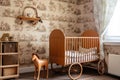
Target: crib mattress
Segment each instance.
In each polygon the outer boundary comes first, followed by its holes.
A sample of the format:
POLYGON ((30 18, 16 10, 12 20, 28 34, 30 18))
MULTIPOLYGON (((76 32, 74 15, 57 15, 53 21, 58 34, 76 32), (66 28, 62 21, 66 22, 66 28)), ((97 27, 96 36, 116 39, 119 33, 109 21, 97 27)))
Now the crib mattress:
POLYGON ((90 51, 86 52, 74 51, 70 50, 72 51, 66 51, 65 54, 65 64, 70 64, 76 62, 82 63, 85 62, 93 61, 99 58, 95 50, 90 51))

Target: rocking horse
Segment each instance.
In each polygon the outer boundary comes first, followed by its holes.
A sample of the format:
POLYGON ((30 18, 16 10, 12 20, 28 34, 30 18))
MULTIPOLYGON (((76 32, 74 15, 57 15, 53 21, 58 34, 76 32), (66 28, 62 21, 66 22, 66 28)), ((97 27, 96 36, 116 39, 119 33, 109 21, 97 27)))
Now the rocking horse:
POLYGON ((34 53, 32 55, 32 60, 34 64, 35 68, 34 79, 35 79, 39 80, 40 78, 40 72, 42 67, 44 67, 44 70, 46 67, 47 73, 46 78, 48 78, 48 60, 46 59, 40 59, 38 55, 34 53), (37 74, 37 72, 38 72, 38 73, 37 74))

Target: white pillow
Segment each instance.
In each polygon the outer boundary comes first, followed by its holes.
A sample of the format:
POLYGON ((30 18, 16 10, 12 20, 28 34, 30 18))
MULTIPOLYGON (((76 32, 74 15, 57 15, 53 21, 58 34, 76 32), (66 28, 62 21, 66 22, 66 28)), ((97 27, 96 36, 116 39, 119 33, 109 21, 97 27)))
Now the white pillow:
POLYGON ((80 45, 79 47, 79 52, 82 53, 95 52, 96 54, 97 50, 97 47, 89 48, 82 48, 80 45))

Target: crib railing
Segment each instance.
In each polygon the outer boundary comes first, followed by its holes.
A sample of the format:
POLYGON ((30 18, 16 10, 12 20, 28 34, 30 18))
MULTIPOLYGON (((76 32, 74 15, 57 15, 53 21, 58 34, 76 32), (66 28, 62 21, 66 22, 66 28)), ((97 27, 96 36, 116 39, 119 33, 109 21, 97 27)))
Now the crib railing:
POLYGON ((76 62, 82 63, 87 62, 93 61, 98 59, 99 57, 98 58, 99 48, 99 37, 66 37, 65 40, 65 63, 66 65, 69 64, 76 62))

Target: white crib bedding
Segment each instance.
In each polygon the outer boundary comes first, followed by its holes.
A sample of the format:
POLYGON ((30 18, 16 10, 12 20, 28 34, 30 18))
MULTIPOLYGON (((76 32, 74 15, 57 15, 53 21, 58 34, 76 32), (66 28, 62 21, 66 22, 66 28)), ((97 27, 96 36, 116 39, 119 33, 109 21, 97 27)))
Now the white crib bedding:
POLYGON ((97 52, 95 47, 95 49, 91 48, 93 49, 88 49, 80 51, 72 51, 74 50, 66 51, 65 54, 65 62, 66 64, 70 64, 74 62, 81 62, 79 63, 84 62, 86 62, 95 60, 99 58, 96 52, 97 52))

